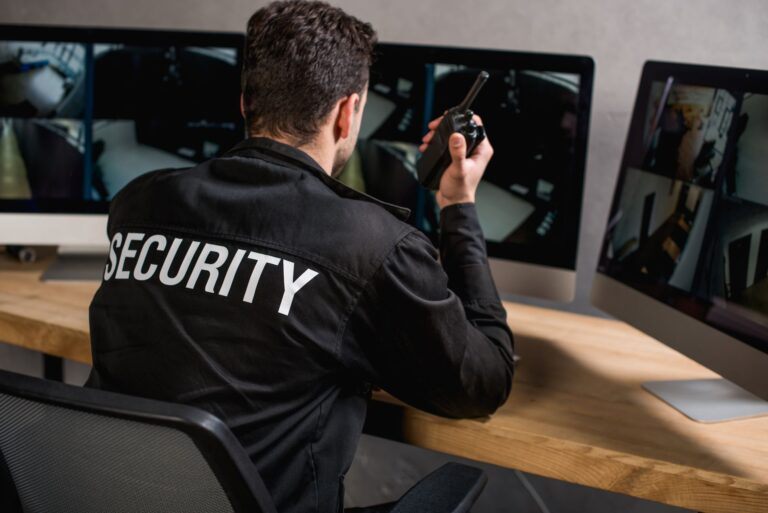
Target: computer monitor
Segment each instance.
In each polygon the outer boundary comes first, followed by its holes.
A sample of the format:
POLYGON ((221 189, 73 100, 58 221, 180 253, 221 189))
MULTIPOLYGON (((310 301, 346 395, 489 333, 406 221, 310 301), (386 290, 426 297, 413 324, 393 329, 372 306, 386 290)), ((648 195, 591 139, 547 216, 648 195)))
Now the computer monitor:
POLYGON ((28 26, 0 26, 0 183, 0 244, 107 246, 106 215, 110 199, 130 180, 145 172, 161 168, 188 166, 223 153, 243 138, 243 124, 239 108, 241 54, 243 42, 242 34, 141 30, 119 30, 28 26))
MULTIPOLYGON (((593 290, 593 304, 631 324, 763 399, 768 399, 768 72, 749 70, 655 62, 647 62, 643 70, 593 290)), ((706 420, 768 412, 768 404, 729 385, 724 379, 690 384, 649 384, 646 388, 672 402, 671 394, 699 403, 675 406, 691 416, 706 420), (747 406, 740 412, 727 411, 738 405, 747 406), (695 396, 697 389, 703 393, 703 399, 695 396)))
POLYGON ((419 156, 418 146, 430 120, 461 102, 482 69, 491 75, 471 108, 482 117, 495 152, 477 192, 476 203, 487 244, 494 279, 502 295, 519 294, 568 301, 574 297, 576 257, 582 199, 594 66, 590 57, 457 48, 380 44, 376 52, 357 149, 339 179, 377 198, 412 209, 411 223, 436 240, 439 214, 433 193, 420 186, 416 178, 415 164, 419 156))

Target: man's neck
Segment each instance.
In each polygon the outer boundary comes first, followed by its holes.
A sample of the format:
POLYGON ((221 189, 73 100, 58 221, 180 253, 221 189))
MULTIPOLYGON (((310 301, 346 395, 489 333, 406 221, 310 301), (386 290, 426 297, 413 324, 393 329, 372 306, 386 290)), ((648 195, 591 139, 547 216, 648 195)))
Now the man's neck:
POLYGON ((330 176, 332 172, 335 156, 335 150, 326 146, 321 145, 314 141, 301 145, 297 144, 296 140, 286 137, 269 134, 252 133, 248 136, 252 138, 259 137, 264 137, 295 148, 305 153, 318 163, 323 170, 330 176))

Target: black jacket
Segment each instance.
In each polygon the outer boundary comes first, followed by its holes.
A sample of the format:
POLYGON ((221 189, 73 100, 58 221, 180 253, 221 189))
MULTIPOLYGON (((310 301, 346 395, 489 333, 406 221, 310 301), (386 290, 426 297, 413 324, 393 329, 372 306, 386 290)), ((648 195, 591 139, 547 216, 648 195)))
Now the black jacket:
POLYGON ((295 149, 267 139, 248 139, 223 156, 190 169, 158 171, 144 175, 127 185, 112 202, 108 226, 111 247, 103 283, 92 301, 90 315, 94 368, 88 385, 114 391, 187 404, 205 409, 225 420, 255 463, 281 512, 336 512, 342 507, 343 477, 351 463, 362 428, 371 383, 418 408, 448 417, 476 417, 490 414, 507 399, 513 377, 513 340, 487 266, 484 244, 473 205, 450 206, 441 213, 441 256, 425 236, 403 221, 408 212, 353 191, 327 175, 309 156, 295 149))

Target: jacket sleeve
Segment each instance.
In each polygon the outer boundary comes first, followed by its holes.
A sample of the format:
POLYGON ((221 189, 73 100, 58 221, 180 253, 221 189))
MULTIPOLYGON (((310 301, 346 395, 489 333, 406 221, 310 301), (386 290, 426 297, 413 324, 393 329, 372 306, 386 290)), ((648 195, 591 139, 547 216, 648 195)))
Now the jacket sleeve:
POLYGON ((491 414, 506 400, 511 389, 513 373, 513 340, 488 267, 484 241, 473 204, 448 206, 441 213, 441 265, 436 249, 423 234, 414 230, 402 238, 366 285, 348 319, 340 350, 342 360, 349 370, 358 373, 360 378, 384 389, 408 404, 431 413, 449 417, 477 417, 491 414))

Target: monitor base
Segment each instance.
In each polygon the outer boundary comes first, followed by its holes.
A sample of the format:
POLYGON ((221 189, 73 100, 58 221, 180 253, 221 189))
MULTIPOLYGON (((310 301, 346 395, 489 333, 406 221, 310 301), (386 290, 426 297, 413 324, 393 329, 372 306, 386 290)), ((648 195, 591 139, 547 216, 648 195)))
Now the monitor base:
POLYGON ((721 378, 715 379, 665 381, 648 382, 643 384, 642 387, 694 421, 705 423, 719 422, 768 415, 768 401, 763 400, 727 380, 721 378))
POLYGON ((106 259, 106 254, 91 253, 81 254, 61 254, 60 252, 57 256, 41 276, 41 281, 100 281, 103 276, 106 259))

